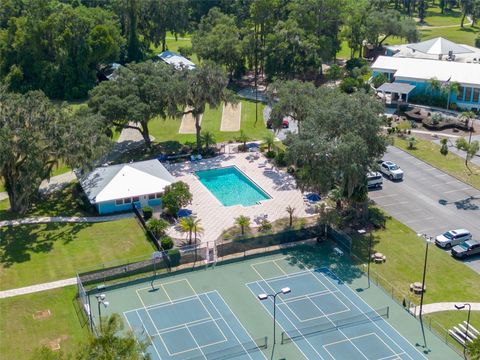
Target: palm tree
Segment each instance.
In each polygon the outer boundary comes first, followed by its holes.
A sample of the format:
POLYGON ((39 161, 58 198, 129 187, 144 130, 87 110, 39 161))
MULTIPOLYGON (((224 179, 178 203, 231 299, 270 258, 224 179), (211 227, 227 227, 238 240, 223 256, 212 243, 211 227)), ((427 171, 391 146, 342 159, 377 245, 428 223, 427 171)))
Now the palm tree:
POLYGON ((195 224, 195 219, 191 216, 187 216, 189 217, 184 217, 180 219, 179 223, 180 231, 184 233, 188 233, 189 243, 190 245, 192 242, 192 235, 196 225, 195 224))
POLYGON ((289 215, 289 227, 291 228, 293 224, 293 215, 296 209, 290 205, 286 207, 286 211, 289 215))
POLYGON ((459 94, 460 88, 460 84, 457 82, 450 82, 445 86, 445 90, 447 93, 447 110, 449 109, 450 105, 450 99, 451 93, 453 93, 457 96, 459 94))
POLYGON ((241 229, 242 236, 245 235, 245 229, 249 227, 250 225, 250 218, 246 216, 242 215, 236 218, 235 217, 235 222, 241 229))
POLYGON ((246 144, 250 139, 246 133, 242 130, 240 132, 239 138, 238 136, 237 141, 242 142, 243 144, 243 148, 245 152, 246 150, 246 144))
POLYGON ((441 88, 441 82, 436 78, 432 78, 428 80, 428 88, 430 89, 430 93, 432 94, 440 92, 441 88))
POLYGON ((270 152, 272 147, 273 147, 275 141, 275 137, 273 133, 272 132, 268 132, 268 134, 264 136, 264 138, 263 139, 267 147, 267 151, 270 152))
POLYGON ((194 239, 195 245, 197 242, 197 234, 202 234, 204 230, 202 226, 200 224, 200 219, 195 219, 194 217, 194 224, 193 229, 194 235, 194 239))
POLYGON ((208 152, 211 145, 214 145, 216 142, 216 140, 213 133, 208 131, 207 131, 201 136, 201 140, 202 142, 205 146, 205 151, 208 152))
POLYGON ((188 70, 185 74, 186 78, 183 91, 185 95, 183 101, 184 105, 190 109, 187 113, 191 113, 195 120, 197 150, 199 154, 201 150, 201 129, 200 122, 201 114, 204 112, 207 105, 212 108, 217 108, 223 102, 229 102, 234 103, 235 101, 233 94, 227 90, 228 79, 223 69, 211 62, 206 62, 192 70, 188 70))
POLYGON ((150 219, 147 223, 147 229, 153 233, 157 239, 164 235, 166 229, 168 228, 169 224, 168 222, 162 219, 150 219))
POLYGON ((472 111, 461 112, 460 116, 465 122, 465 127, 470 129, 470 136, 471 138, 471 133, 473 129, 473 124, 474 123, 470 121, 476 118, 476 114, 472 111), (472 125, 470 125, 471 123, 472 125))

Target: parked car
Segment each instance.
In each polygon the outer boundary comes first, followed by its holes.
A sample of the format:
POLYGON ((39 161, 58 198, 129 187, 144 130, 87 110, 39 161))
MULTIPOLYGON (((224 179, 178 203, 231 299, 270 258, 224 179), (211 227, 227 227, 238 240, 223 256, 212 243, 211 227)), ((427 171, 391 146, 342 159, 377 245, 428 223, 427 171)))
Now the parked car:
POLYGON ((464 258, 475 255, 480 255, 480 241, 476 240, 468 240, 458 245, 453 247, 451 251, 451 255, 456 258, 464 258))
MULTIPOLYGON (((285 129, 289 128, 289 120, 286 118, 284 118, 282 122, 282 128, 285 129)), ((271 119, 268 120, 266 125, 268 129, 272 129, 273 123, 271 119)))
POLYGON ((457 229, 455 230, 451 230, 439 235, 435 239, 435 243, 439 246, 443 248, 449 248, 453 246, 461 244, 463 242, 470 240, 472 236, 468 230, 464 229, 457 229))
POLYGON ((381 173, 379 172, 371 172, 367 173, 367 187, 370 188, 377 188, 382 186, 383 182, 383 178, 381 173))
POLYGON ((393 162, 389 161, 385 161, 381 163, 380 167, 380 171, 387 176, 391 180, 402 180, 404 175, 404 174, 403 170, 399 169, 401 168, 393 162))

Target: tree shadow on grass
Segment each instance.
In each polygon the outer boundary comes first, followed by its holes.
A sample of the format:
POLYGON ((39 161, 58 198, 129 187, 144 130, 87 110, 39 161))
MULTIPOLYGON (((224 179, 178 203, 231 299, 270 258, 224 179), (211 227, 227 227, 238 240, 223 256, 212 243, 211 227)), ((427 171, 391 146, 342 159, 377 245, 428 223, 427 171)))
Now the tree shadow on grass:
POLYGON ((26 262, 31 260, 32 254, 39 253, 47 253, 53 250, 55 244, 64 245, 69 243, 77 238, 77 234, 83 229, 92 225, 89 223, 77 223, 73 224, 57 223, 50 223, 46 224, 39 224, 25 225, 10 227, 0 227, 0 263, 3 268, 8 268, 16 264, 26 262))

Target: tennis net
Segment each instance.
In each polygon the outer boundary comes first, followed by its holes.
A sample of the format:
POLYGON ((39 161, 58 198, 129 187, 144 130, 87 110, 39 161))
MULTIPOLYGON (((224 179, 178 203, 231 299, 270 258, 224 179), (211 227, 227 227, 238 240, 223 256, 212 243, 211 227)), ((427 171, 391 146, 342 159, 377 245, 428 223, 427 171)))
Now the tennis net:
POLYGON ((321 322, 314 325, 302 328, 298 328, 282 332, 281 343, 283 344, 298 339, 315 335, 321 333, 343 328, 371 322, 389 317, 389 306, 345 318, 336 320, 331 320, 326 318, 321 322))

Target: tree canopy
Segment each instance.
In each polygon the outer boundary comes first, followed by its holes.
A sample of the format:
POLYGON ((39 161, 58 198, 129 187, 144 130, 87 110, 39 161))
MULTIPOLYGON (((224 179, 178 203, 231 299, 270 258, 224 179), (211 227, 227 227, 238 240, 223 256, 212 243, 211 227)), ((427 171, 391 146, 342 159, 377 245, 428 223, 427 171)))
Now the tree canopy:
POLYGON ((30 205, 42 181, 49 178, 55 165, 61 160, 72 168, 87 168, 107 150, 110 140, 105 134, 102 120, 97 116, 84 109, 75 112, 64 107, 53 105, 43 93, 39 91, 29 92, 23 95, 7 92, 4 87, 0 89, 0 144, 0 173, 10 200, 11 209, 17 212, 24 213, 30 205))
POLYGON ((344 94, 339 89, 319 88, 315 100, 312 104, 312 110, 303 122, 303 128, 300 134, 288 137, 288 150, 287 157, 299 167, 297 174, 299 186, 303 189, 325 194, 337 185, 346 199, 354 201, 363 198, 366 193, 365 175, 374 165, 376 160, 382 156, 386 148, 386 139, 381 133, 381 119, 379 115, 382 111, 382 105, 374 98, 360 91, 350 95, 344 94))
POLYGON ((151 141, 148 126, 149 121, 155 117, 159 117, 164 119, 168 116, 175 116, 179 114, 177 106, 181 100, 178 98, 181 90, 179 73, 175 73, 173 68, 161 62, 154 62, 149 61, 142 63, 133 63, 119 69, 116 73, 115 81, 105 81, 91 91, 88 104, 90 108, 104 117, 109 125, 117 127, 118 129, 129 128, 139 131, 144 139, 147 148, 151 148, 151 141))

